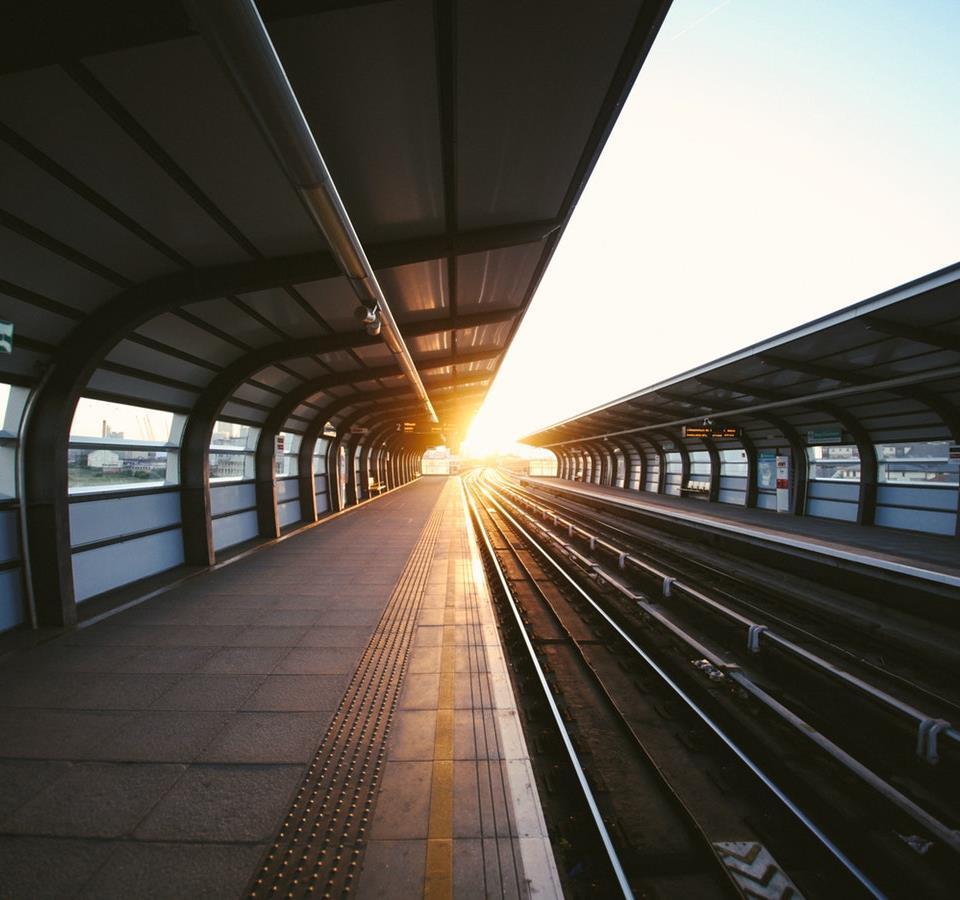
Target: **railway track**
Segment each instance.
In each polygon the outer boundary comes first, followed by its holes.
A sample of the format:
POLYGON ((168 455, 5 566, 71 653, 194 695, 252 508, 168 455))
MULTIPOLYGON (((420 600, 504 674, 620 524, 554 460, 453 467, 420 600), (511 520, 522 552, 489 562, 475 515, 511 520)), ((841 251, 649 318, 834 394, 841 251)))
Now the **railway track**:
MULTIPOLYGON (((596 805, 601 822, 615 823, 604 845, 625 848, 630 864, 619 863, 628 887, 647 894, 652 878, 659 896, 674 871, 696 872, 697 890, 684 896, 748 890, 732 873, 726 847, 760 847, 786 886, 792 877, 806 895, 945 896, 959 836, 935 814, 870 769, 780 701, 779 693, 732 662, 699 621, 695 629, 676 617, 676 607, 689 606, 722 623, 721 635, 746 629, 750 653, 761 639, 770 644, 769 628, 761 632, 740 611, 716 610, 717 601, 591 532, 501 480, 468 478, 474 513, 488 550, 489 564, 541 670, 545 684, 557 693, 558 720, 573 722, 572 748, 585 747, 587 779, 605 787, 596 805), (654 833, 684 835, 681 844, 659 846, 638 825, 656 808, 654 833), (669 609, 646 594, 629 576, 638 572, 673 598, 669 609), (632 806, 638 795, 647 802, 645 818, 632 806), (609 788, 612 783, 627 786, 631 798, 609 788), (804 797, 803 809, 791 797, 804 797)), ((869 687, 831 664, 828 674, 858 691, 869 687)), ((909 718, 914 708, 902 702, 892 718, 909 718)), ((799 647, 804 667, 811 665, 809 651, 799 647)))
MULTIPOLYGON (((943 795, 942 814, 949 817, 960 788, 960 732, 949 723, 960 720, 960 706, 939 692, 865 658, 859 615, 840 632, 835 617, 827 625, 833 632, 829 639, 814 631, 823 625, 792 602, 796 588, 786 600, 764 572, 759 588, 748 581, 744 572, 728 577, 713 564, 677 557, 677 552, 641 544, 629 530, 566 508, 558 518, 558 505, 545 505, 535 494, 501 483, 497 486, 528 511, 560 528, 570 544, 579 543, 590 555, 616 560, 618 569, 642 588, 669 599, 671 614, 680 613, 693 631, 717 640, 740 665, 771 680, 792 681, 794 703, 799 703, 818 727, 840 729, 851 749, 873 759, 875 764, 890 774, 914 783, 917 791, 943 795), (885 742, 878 754, 878 740, 885 742)), ((915 646, 913 654, 922 654, 924 648, 915 646)))

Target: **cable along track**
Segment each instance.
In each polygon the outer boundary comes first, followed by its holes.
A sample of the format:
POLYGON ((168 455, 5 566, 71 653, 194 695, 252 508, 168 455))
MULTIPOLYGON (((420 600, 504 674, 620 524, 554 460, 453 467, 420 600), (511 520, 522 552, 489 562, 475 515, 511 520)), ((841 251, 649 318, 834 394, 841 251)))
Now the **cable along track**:
MULTIPOLYGON (((756 715, 754 737, 760 736, 760 756, 776 747, 771 766, 822 820, 834 820, 831 828, 858 857, 869 861, 891 893, 949 895, 950 876, 960 835, 816 731, 722 656, 695 637, 675 620, 673 598, 661 604, 649 602, 641 591, 626 582, 632 560, 626 552, 592 535, 583 535, 568 517, 563 519, 541 504, 535 504, 537 519, 518 507, 512 486, 486 478, 484 490, 494 488, 500 501, 512 506, 515 516, 556 544, 568 561, 553 564, 572 583, 576 582, 565 570, 573 570, 577 582, 589 584, 588 576, 605 584, 605 591, 591 585, 591 594, 611 594, 603 602, 634 636, 644 633, 643 641, 663 644, 662 635, 681 648, 681 669, 671 671, 682 679, 690 679, 692 661, 707 676, 727 686, 727 691, 709 691, 725 700, 718 711, 721 716, 733 711, 738 728, 743 726, 747 711, 746 733, 738 732, 750 744, 750 714, 756 715), (609 567, 596 562, 599 548, 615 561, 609 567), (587 542, 587 552, 581 553, 572 544, 575 536, 587 542), (810 792, 797 769, 807 767, 806 778, 818 789, 810 792), (654 628, 638 628, 643 619, 654 628), (805 739, 796 741, 797 732, 805 739)), ((645 575, 657 582, 657 594, 673 595, 680 584, 670 576, 641 563, 645 575)), ((823 844, 839 852, 829 840, 823 844)), ((841 852, 849 867, 856 869, 841 852)), ((608 612, 599 613, 611 621, 608 612)))
MULTIPOLYGON (((797 887, 780 867, 754 826, 779 837, 794 870, 811 874, 813 864, 824 868, 817 844, 808 840, 796 811, 769 802, 776 787, 753 766, 745 769, 739 764, 745 757, 651 660, 639 671, 634 658, 644 653, 572 583, 556 577, 542 551, 495 500, 472 483, 473 509, 496 577, 538 668, 571 758, 625 896, 646 895, 686 897, 739 896, 800 897, 797 887)), ((848 894, 859 880, 875 896, 882 895, 835 851, 827 880, 811 895, 830 893, 842 884, 848 894)))

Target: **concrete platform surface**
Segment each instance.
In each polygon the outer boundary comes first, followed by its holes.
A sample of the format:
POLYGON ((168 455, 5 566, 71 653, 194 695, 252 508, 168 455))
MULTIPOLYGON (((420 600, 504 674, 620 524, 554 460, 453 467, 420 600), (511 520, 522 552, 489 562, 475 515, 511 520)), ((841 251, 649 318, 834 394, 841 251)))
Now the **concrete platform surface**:
POLYGON ((756 538, 960 588, 960 560, 957 538, 874 526, 868 527, 830 519, 777 513, 761 509, 748 509, 730 504, 708 503, 702 500, 602 486, 556 478, 534 476, 522 480, 572 494, 601 498, 620 505, 752 536, 756 538))
POLYGON ((559 888, 481 570, 468 534, 459 480, 425 478, 124 611, 0 659, 0 897, 241 897, 264 858, 371 642, 432 518, 441 526, 427 543, 429 556, 410 652, 386 745, 386 760, 358 870, 360 896, 440 896, 526 896, 532 880, 548 897, 559 888))

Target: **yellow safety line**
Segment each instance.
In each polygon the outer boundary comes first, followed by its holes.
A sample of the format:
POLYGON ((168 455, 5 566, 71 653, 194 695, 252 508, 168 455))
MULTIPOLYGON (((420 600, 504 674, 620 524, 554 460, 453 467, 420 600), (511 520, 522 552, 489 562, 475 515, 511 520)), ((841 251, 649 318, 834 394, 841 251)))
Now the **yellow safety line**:
POLYGON ((449 591, 445 602, 438 699, 431 786, 430 813, 423 897, 429 900, 450 900, 453 895, 453 726, 454 719, 455 627, 455 591, 449 591))

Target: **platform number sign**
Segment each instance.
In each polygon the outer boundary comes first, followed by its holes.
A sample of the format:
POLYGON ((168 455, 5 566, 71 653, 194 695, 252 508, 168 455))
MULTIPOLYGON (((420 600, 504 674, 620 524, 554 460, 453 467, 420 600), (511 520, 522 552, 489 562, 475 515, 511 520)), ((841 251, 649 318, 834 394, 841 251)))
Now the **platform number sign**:
POLYGON ((13 353, 13 339, 14 327, 12 323, 0 321, 0 353, 13 353))

